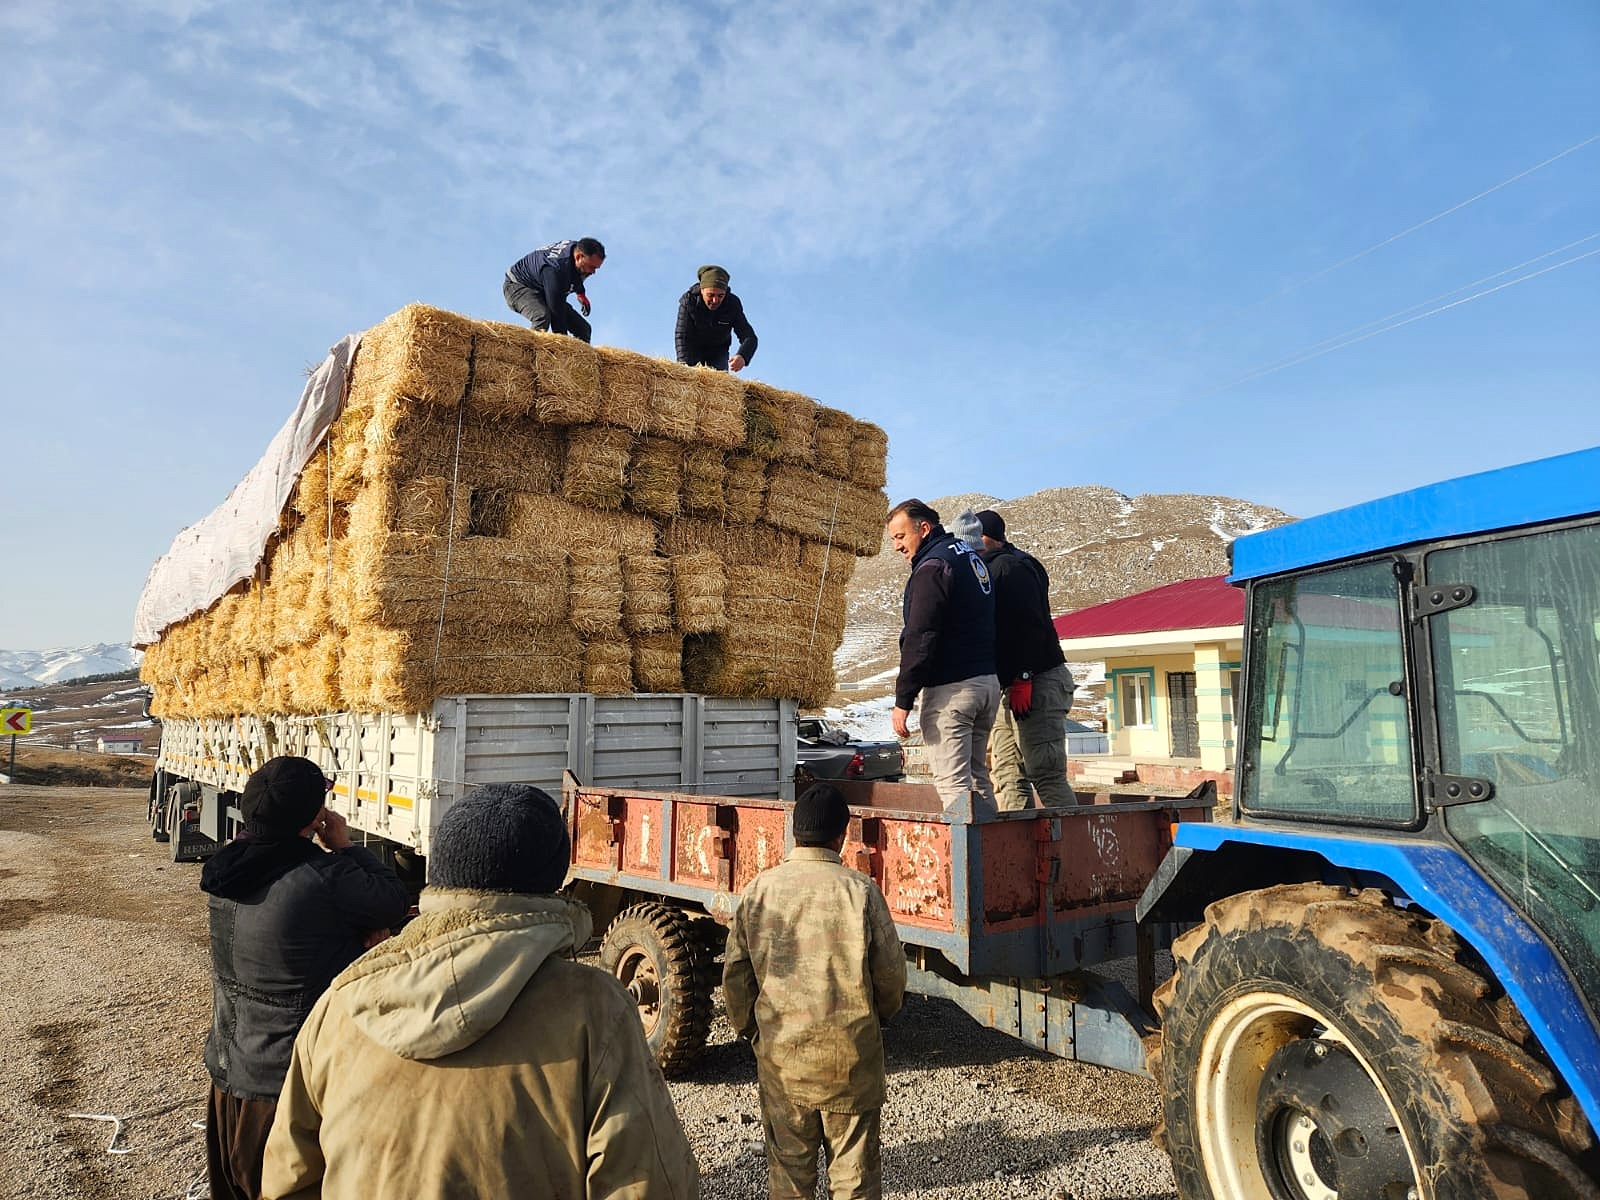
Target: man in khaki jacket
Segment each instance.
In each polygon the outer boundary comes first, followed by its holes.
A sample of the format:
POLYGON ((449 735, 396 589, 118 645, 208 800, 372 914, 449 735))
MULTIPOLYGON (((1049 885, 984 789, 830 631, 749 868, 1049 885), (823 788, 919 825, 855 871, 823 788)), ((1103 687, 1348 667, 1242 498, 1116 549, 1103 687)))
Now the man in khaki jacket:
POLYGON ((767 1148, 770 1197, 774 1200, 814 1200, 819 1147, 827 1146, 833 1200, 877 1200, 881 1196, 880 1113, 887 1092, 880 1022, 901 1009, 906 981, 905 957, 884 898, 872 879, 842 865, 841 856, 850 810, 837 788, 817 783, 799 798, 793 810, 795 848, 781 864, 759 874, 744 891, 728 935, 723 985, 728 1017, 735 1030, 754 1043, 767 1148))
POLYGON ((267 1145, 263 1176, 263 1200, 403 1198, 425 1200, 528 1196, 695 1200, 699 1173, 666 1086, 645 1042, 634 1002, 609 974, 568 958, 590 936, 590 917, 582 906, 551 895, 563 882, 570 849, 559 807, 539 788, 491 784, 454 803, 437 828, 418 919, 346 969, 317 1003, 298 1037, 267 1145))

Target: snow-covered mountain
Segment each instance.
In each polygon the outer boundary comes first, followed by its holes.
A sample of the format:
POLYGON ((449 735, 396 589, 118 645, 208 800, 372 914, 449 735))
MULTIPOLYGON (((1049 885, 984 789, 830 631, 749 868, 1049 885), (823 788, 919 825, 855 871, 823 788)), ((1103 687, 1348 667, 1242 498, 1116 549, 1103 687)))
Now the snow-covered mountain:
POLYGON ((22 688, 53 684, 89 676, 117 673, 137 668, 142 660, 142 653, 125 644, 96 644, 33 651, 21 650, 0 650, 0 688, 22 688))

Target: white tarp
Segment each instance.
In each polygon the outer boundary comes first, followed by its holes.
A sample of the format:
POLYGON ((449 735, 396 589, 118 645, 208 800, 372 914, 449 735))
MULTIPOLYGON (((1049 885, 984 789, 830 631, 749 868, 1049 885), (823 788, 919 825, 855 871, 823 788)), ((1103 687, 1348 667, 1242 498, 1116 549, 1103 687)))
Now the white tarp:
POLYGON ((272 440, 264 456, 234 488, 225 501, 202 520, 178 533, 170 549, 152 567, 135 611, 132 645, 143 647, 155 642, 166 627, 190 615, 204 610, 236 584, 253 576, 301 471, 323 439, 343 405, 348 371, 361 337, 352 333, 336 344, 309 379, 294 413, 272 440))

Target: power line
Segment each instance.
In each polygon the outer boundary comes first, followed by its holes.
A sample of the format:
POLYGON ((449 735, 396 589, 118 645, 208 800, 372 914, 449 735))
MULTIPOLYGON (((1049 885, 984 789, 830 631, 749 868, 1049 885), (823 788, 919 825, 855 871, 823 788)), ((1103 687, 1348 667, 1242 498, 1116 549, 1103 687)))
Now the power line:
MULTIPOLYGON (((1599 247, 1451 302, 1355 336, 1348 336, 1332 345, 1316 344, 1320 349, 1314 348, 1297 356, 1246 374, 1199 397, 1203 399, 1254 380, 1303 363, 1438 314, 1600 254, 1599 247)), ((1595 234, 1579 241, 1588 241, 1600 234, 1595 234)))
POLYGON ((1371 245, 1331 265, 1281 287, 1277 291, 1203 327, 1198 332, 1203 332, 1234 319, 1265 304, 1278 299, 1359 260, 1480 200, 1600 140, 1600 134, 1595 134, 1449 207, 1371 245))

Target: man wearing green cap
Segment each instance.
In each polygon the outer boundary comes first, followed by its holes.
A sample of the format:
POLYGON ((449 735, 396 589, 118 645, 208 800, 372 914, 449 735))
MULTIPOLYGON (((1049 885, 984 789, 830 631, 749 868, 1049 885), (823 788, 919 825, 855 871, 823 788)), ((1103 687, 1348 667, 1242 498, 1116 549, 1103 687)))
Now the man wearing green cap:
POLYGON ((699 268, 697 283, 681 296, 675 335, 677 361, 684 364, 738 372, 753 358, 758 342, 757 335, 747 320, 740 299, 728 289, 730 274, 720 266, 706 265, 699 268), (729 358, 733 334, 739 337, 738 352, 729 358))

